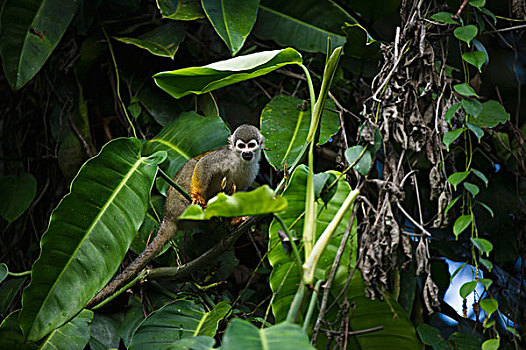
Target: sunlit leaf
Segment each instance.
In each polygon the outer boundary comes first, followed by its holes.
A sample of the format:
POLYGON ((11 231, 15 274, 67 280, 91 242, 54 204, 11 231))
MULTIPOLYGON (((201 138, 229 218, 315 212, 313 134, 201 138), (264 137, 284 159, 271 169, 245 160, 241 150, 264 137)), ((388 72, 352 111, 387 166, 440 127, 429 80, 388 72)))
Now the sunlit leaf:
POLYGON ((498 350, 500 346, 500 339, 498 338, 494 339, 490 339, 485 341, 482 345, 481 349, 484 350, 498 350))
POLYGON ((261 329, 251 324, 250 322, 236 318, 230 322, 224 334, 222 341, 221 350, 227 350, 250 349, 256 350, 275 349, 284 350, 303 349, 307 350, 314 349, 310 344, 307 334, 297 325, 285 322, 266 328, 261 329))
POLYGON ((478 29, 476 26, 472 25, 468 25, 460 27, 459 27, 454 30, 454 34, 458 39, 463 41, 470 47, 471 40, 475 38, 476 37, 478 33, 478 29))
POLYGON ((285 198, 276 195, 274 191, 269 186, 265 185, 253 191, 247 192, 237 192, 231 196, 220 193, 208 202, 207 208, 203 209, 197 205, 190 205, 179 218, 187 220, 207 220, 213 217, 236 217, 257 215, 266 214, 274 212, 279 212, 285 210, 287 206, 287 202, 285 198))
POLYGON ((157 165, 166 158, 166 152, 158 152, 147 158, 141 155, 142 144, 137 138, 120 138, 109 142, 98 155, 84 164, 71 186, 71 192, 65 196, 56 209, 52 213, 49 226, 41 241, 41 254, 33 266, 31 284, 24 290, 20 323, 26 337, 31 341, 36 341, 66 322, 79 312, 94 295, 109 281, 120 265, 146 212, 150 193, 157 170, 157 165))
POLYGON ((491 271, 493 268, 493 263, 490 261, 486 259, 482 258, 480 258, 479 261, 486 269, 491 272, 491 271))
POLYGON ((242 1, 230 0, 202 0, 201 2, 206 15, 213 26, 215 30, 228 47, 234 57, 242 47, 256 20, 259 4, 259 0, 246 0, 242 1))
POLYGON ((486 0, 469 0, 469 4, 472 6, 479 8, 484 7, 486 4, 486 0))
POLYGON ((492 313, 496 311, 498 308, 498 304, 497 300, 493 299, 484 299, 479 302, 479 303, 481 307, 488 315, 488 317, 490 317, 492 313))
POLYGON ((480 278, 482 279, 478 279, 478 282, 482 284, 485 288, 486 290, 490 290, 489 289, 493 282, 491 279, 487 278, 480 278))
POLYGON ((487 254, 485 255, 489 256, 489 254, 493 249, 493 244, 489 241, 483 238, 471 238, 471 240, 476 248, 482 253, 487 254))
POLYGON ((297 65, 302 63, 302 58, 299 52, 291 48, 287 48, 281 50, 265 51, 238 57, 200 67, 190 67, 167 72, 161 72, 154 75, 154 78, 157 85, 175 98, 179 98, 193 93, 197 94, 201 94, 209 92, 219 88, 267 74, 286 65, 293 64, 297 65))
POLYGON ((459 235, 469 226, 472 221, 472 216, 470 215, 463 215, 459 217, 458 217, 455 222, 453 227, 453 231, 457 239, 459 235))
POLYGON ((460 288, 459 294, 463 299, 467 299, 465 298, 474 291, 478 282, 476 281, 471 281, 464 283, 460 288))

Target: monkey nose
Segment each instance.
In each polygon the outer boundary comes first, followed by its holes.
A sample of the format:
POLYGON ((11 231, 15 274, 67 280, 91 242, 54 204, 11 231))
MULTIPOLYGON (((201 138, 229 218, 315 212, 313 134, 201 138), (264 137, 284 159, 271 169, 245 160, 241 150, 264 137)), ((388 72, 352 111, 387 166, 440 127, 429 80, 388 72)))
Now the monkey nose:
POLYGON ((242 152, 242 158, 247 161, 250 161, 253 157, 253 152, 242 152))

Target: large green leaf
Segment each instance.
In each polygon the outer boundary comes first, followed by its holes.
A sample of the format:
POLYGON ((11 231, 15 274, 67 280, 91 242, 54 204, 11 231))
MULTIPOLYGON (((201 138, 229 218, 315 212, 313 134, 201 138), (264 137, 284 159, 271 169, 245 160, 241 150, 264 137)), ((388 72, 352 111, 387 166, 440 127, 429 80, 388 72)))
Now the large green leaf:
POLYGON ((141 155, 141 141, 133 138, 119 138, 108 143, 97 156, 85 163, 71 185, 71 192, 64 197, 52 214, 49 226, 41 241, 41 253, 32 270, 32 281, 23 294, 20 323, 26 337, 31 341, 38 340, 70 319, 82 309, 86 304, 111 278, 118 268, 144 218, 148 205, 149 196, 157 170, 157 164, 163 161, 166 156, 165 152, 158 152, 147 158, 141 155))
POLYGON ((507 122, 510 118, 510 114, 506 112, 505 108, 498 102, 494 100, 490 100, 482 103, 482 110, 479 115, 474 118, 470 118, 471 123, 481 127, 487 127, 492 128, 496 127, 499 123, 503 123, 507 122))
POLYGON ((33 350, 39 348, 33 343, 25 343, 23 334, 18 322, 18 318, 20 313, 19 309, 9 315, 4 319, 0 325, 0 350, 33 350))
POLYGON ((154 29, 141 35, 137 38, 127 37, 115 37, 115 39, 128 44, 132 44, 136 46, 147 50, 151 53, 155 55, 173 58, 179 46, 180 42, 184 39, 185 31, 184 26, 179 22, 168 22, 160 25, 154 29))
POLYGON ((331 39, 333 47, 344 46, 346 39, 341 27, 348 23, 358 23, 353 17, 332 1, 303 0, 299 1, 276 1, 270 0, 261 2, 258 17, 253 33, 260 38, 274 41, 283 46, 292 46, 302 51, 327 53, 327 38, 331 39))
POLYGON ((259 4, 259 0, 246 0, 242 1, 230 0, 202 0, 202 6, 209 20, 218 34, 226 44, 231 52, 232 56, 236 55, 242 47, 247 37, 250 33, 256 20, 259 4))
POLYGON ((268 186, 264 185, 253 191, 247 192, 237 192, 231 196, 220 193, 209 201, 207 208, 203 210, 199 205, 190 205, 179 218, 189 220, 207 220, 213 217, 236 217, 258 215, 279 212, 286 209, 287 205, 287 200, 280 196, 276 196, 275 192, 268 186))
POLYGON ((5 316, 9 310, 10 305, 18 294, 28 277, 24 276, 24 277, 5 280, 0 286, 0 315, 5 316))
POLYGON ((137 329, 135 333, 132 337, 129 350, 146 349, 150 349, 154 350, 163 349, 171 349, 173 344, 176 340, 188 337, 203 336, 214 336, 217 330, 218 322, 225 317, 230 309, 229 303, 221 302, 215 306, 215 308, 209 312, 205 312, 202 306, 187 300, 179 300, 165 306, 154 312, 145 319, 137 329))
MULTIPOLYGON (((291 303, 297 290, 300 277, 294 258, 288 255, 280 245, 278 231, 283 229, 275 219, 269 229, 270 236, 269 247, 272 248, 269 254, 269 260, 273 268, 270 279, 270 287, 276 294, 272 304, 272 309, 277 322, 285 320, 291 303)), ((305 205, 305 196, 308 168, 302 165, 293 172, 290 183, 282 195, 288 200, 288 206, 286 211, 280 215, 289 229, 296 232, 296 238, 300 238, 303 229, 305 205)), ((322 233, 340 208, 351 189, 348 183, 341 178, 337 183, 333 196, 325 202, 321 197, 317 199, 318 205, 318 214, 316 222, 316 239, 322 233)), ((339 246, 342 235, 348 223, 351 214, 348 210, 318 263, 315 276, 318 280, 324 278, 327 267, 331 266, 339 246)), ((327 173, 314 175, 315 194, 318 198, 324 187, 330 185, 336 177, 326 176, 332 174, 336 175, 340 174, 332 171, 327 173)), ((349 264, 349 253, 351 245, 355 245, 355 240, 350 240, 342 258, 342 264, 349 264)), ((357 250, 353 248, 353 262, 355 259, 354 254, 357 250)))
POLYGON ((76 11, 78 2, 74 0, 8 0, 3 3, 2 13, 0 19, 0 51, 5 75, 12 88, 16 90, 20 88, 36 75, 58 43, 69 25, 76 11))
MULTIPOLYGON (((261 131, 265 138, 265 155, 270 164, 276 169, 284 169, 285 163, 289 166, 292 164, 300 153, 307 139, 311 117, 310 106, 301 99, 295 97, 283 95, 276 96, 266 105, 261 114, 261 131)), ((340 129, 340 123, 338 114, 330 110, 325 109, 322 116, 319 140, 319 144, 324 144, 340 129)), ((327 104, 329 109, 334 109, 334 103, 331 99, 327 104)))
POLYGON ((157 0, 157 5, 161 13, 163 18, 167 18, 175 20, 193 20, 198 19, 206 17, 205 16, 200 0, 157 0))
MULTIPOLYGON (((220 117, 214 116, 204 117, 194 112, 188 112, 182 114, 176 119, 165 126, 158 135, 149 141, 145 147, 145 154, 152 154, 157 151, 161 150, 167 152, 167 160, 162 167, 173 178, 177 171, 190 159, 220 146, 226 145, 230 131, 220 117)), ((169 185, 164 180, 160 179, 157 182, 157 187, 161 193, 165 193, 169 185)))
POLYGON ((48 350, 63 349, 76 350, 74 349, 82 350, 87 344, 90 338, 90 329, 89 324, 93 318, 93 312, 89 310, 82 310, 80 314, 70 321, 52 332, 40 346, 40 350, 48 350))
MULTIPOLYGON (((363 279, 360 272, 356 271, 347 289, 347 299, 352 302, 354 306, 352 316, 350 319, 350 327, 352 331, 356 331, 373 328, 379 326, 383 326, 383 330, 366 334, 357 335, 356 339, 362 350, 390 349, 423 349, 416 336, 416 331, 408 316, 396 300, 389 293, 384 293, 384 301, 370 299, 365 296, 363 279)), ((336 276, 333 286, 333 293, 336 295, 346 283, 349 274, 343 269, 339 269, 336 276)))
POLYGON ((19 176, 7 175, 0 179, 0 198, 3 198, 0 202, 0 216, 7 220, 8 222, 12 222, 26 211, 36 195, 36 189, 37 185, 36 180, 32 175, 27 173, 19 176))
POLYGON ((301 349, 303 350, 314 349, 310 344, 307 336, 298 325, 287 323, 283 323, 272 326, 268 328, 260 329, 248 322, 240 319, 234 319, 228 326, 223 338, 222 343, 221 350, 236 350, 241 349, 260 350, 296 350, 301 349))
POLYGON ((302 64, 302 59, 301 54, 291 48, 287 48, 280 50, 266 51, 242 56, 218 62, 201 67, 190 67, 168 72, 161 72, 154 75, 156 84, 175 98, 179 98, 192 93, 201 94, 242 81, 254 78, 271 72, 286 65, 293 64, 302 64))

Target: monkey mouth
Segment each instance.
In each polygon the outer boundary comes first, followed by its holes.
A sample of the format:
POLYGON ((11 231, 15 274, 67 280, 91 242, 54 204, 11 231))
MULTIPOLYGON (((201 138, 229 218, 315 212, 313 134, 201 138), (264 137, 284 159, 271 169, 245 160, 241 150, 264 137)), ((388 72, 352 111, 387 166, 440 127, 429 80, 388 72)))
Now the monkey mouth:
POLYGON ((251 152, 242 152, 242 154, 241 155, 244 160, 248 161, 252 160, 253 156, 253 153, 251 152))

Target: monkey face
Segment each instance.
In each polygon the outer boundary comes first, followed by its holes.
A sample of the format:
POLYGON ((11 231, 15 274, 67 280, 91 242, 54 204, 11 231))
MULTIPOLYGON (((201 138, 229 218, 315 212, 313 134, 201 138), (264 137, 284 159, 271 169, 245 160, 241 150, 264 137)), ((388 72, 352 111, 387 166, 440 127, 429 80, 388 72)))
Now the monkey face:
POLYGON ((250 162, 254 158, 254 154, 259 151, 259 144, 257 140, 251 140, 247 142, 245 142, 242 140, 238 139, 236 142, 235 147, 236 151, 240 154, 242 159, 250 162))

